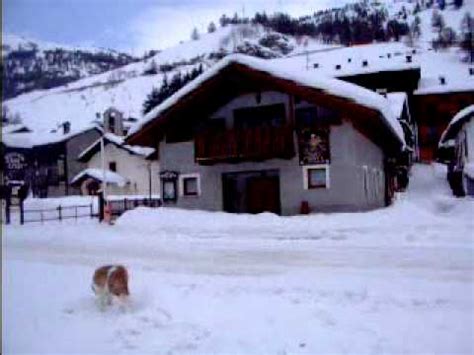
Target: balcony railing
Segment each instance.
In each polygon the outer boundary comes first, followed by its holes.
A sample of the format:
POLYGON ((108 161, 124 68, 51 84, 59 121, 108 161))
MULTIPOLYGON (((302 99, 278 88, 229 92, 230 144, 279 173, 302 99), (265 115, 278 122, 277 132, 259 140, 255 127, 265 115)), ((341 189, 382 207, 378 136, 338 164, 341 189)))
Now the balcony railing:
POLYGON ((204 133, 197 136, 195 140, 195 157, 197 162, 201 164, 210 164, 222 162, 256 161, 276 158, 291 159, 295 154, 293 134, 293 128, 288 125, 283 127, 261 127, 239 130, 235 129, 217 133, 204 133))

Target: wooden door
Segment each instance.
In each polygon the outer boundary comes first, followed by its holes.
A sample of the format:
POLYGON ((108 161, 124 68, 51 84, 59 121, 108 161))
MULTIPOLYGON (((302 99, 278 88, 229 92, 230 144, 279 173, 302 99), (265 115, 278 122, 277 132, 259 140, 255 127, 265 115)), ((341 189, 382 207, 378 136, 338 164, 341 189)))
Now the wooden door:
POLYGON ((246 191, 247 203, 247 212, 251 213, 272 212, 278 214, 280 213, 279 180, 277 176, 261 176, 259 177, 252 177, 247 180, 247 187, 246 191))

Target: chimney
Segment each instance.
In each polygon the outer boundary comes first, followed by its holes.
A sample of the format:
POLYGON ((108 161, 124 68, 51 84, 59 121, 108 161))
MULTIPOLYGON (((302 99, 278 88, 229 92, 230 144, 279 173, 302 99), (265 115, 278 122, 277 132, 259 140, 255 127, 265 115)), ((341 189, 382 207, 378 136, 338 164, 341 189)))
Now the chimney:
POLYGON ((385 97, 386 99, 387 95, 387 89, 376 89, 376 92, 381 95, 385 97))
POLYGON ((338 63, 335 67, 336 70, 340 70, 341 69, 341 65, 339 64, 338 63))
POLYGON ((368 65, 368 61, 366 60, 365 60, 362 62, 362 66, 365 67, 369 66, 368 65))
POLYGON ((406 61, 407 63, 411 63, 412 61, 412 56, 410 55, 406 55, 406 61))
POLYGON ((314 63, 313 66, 313 68, 317 69, 318 67, 319 69, 319 63, 314 63))
POLYGON ((446 78, 444 76, 440 76, 439 79, 440 85, 445 85, 446 83, 446 78))
POLYGON ((62 124, 63 132, 64 136, 65 135, 69 133, 70 133, 71 123, 68 121, 67 121, 62 124))

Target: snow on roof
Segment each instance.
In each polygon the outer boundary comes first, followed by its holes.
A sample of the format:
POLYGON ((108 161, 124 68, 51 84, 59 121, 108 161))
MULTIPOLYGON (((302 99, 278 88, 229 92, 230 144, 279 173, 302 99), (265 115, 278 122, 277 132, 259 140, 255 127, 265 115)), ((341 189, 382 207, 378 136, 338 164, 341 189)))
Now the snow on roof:
POLYGON ((403 109, 405 104, 407 100, 407 94, 403 92, 394 92, 392 93, 387 93, 387 100, 389 101, 390 107, 393 113, 397 118, 398 119, 400 119, 403 112, 403 109))
POLYGON ((474 116, 474 105, 470 105, 460 111, 454 116, 441 136, 439 144, 440 146, 444 145, 445 141, 447 141, 454 138, 464 122, 466 120, 473 116, 474 116))
MULTIPOLYGON (((105 133, 104 135, 105 145, 109 142, 113 143, 118 147, 125 150, 133 154, 139 155, 145 157, 149 156, 155 152, 154 148, 139 146, 135 146, 124 144, 124 137, 118 136, 112 133, 105 133)), ((91 154, 97 149, 101 142, 101 138, 99 138, 89 146, 81 152, 78 158, 80 160, 85 157, 89 154, 91 154)))
MULTIPOLYGON (((84 170, 79 173, 71 180, 71 184, 74 184, 82 179, 86 177, 90 177, 103 183, 104 177, 104 171, 100 169, 93 168, 89 168, 84 170)), ((115 172, 109 170, 105 170, 105 182, 109 184, 115 184, 120 187, 124 187, 128 183, 128 179, 125 178, 115 172)))
POLYGON ((379 111, 386 125, 398 139, 398 140, 404 144, 404 137, 403 130, 395 116, 392 112, 387 100, 382 96, 374 92, 356 85, 332 78, 323 76, 315 73, 280 65, 277 61, 264 60, 249 56, 240 54, 235 54, 226 57, 178 91, 143 117, 141 121, 131 128, 129 136, 135 134, 148 123, 156 118, 166 110, 175 104, 182 98, 194 90, 206 81, 217 74, 226 67, 234 63, 243 65, 259 71, 265 72, 273 76, 292 81, 300 85, 320 89, 331 95, 348 99, 361 105, 379 111))
POLYGON ((28 127, 26 125, 22 124, 7 124, 9 125, 2 126, 2 134, 20 133, 21 132, 25 133, 30 131, 28 127))
POLYGON ((420 69, 421 66, 419 58, 414 54, 412 49, 400 43, 379 43, 377 44, 361 45, 346 47, 330 48, 311 53, 303 53, 298 56, 287 57, 273 60, 287 66, 298 67, 303 68, 310 72, 315 72, 333 77, 343 77, 389 71, 395 71, 415 69, 420 69), (407 60, 407 56, 410 56, 410 61, 407 60))
POLYGON ((7 146, 13 148, 32 148, 36 146, 39 146, 64 142, 72 138, 77 135, 85 132, 92 129, 101 130, 98 126, 90 126, 88 127, 76 130, 71 130, 68 134, 64 134, 59 130, 55 132, 42 132, 8 133, 2 135, 2 142, 7 146))

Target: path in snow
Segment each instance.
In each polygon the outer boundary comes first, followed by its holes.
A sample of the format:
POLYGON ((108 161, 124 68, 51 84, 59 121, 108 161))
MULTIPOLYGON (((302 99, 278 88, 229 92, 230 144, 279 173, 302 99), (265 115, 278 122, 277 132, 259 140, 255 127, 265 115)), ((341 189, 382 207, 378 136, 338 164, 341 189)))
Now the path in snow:
POLYGON ((88 220, 69 223, 4 227, 2 282, 4 295, 2 306, 3 336, 2 353, 22 352, 143 353, 375 353, 473 353, 472 337, 474 333, 472 200, 449 197, 443 171, 439 167, 415 166, 409 192, 401 196, 393 207, 372 212, 281 218, 270 215, 238 216, 167 209, 129 212, 113 228, 88 220), (124 314, 113 308, 104 313, 99 312, 90 289, 90 279, 96 265, 110 262, 124 262, 130 269, 132 295, 130 309, 124 314))

